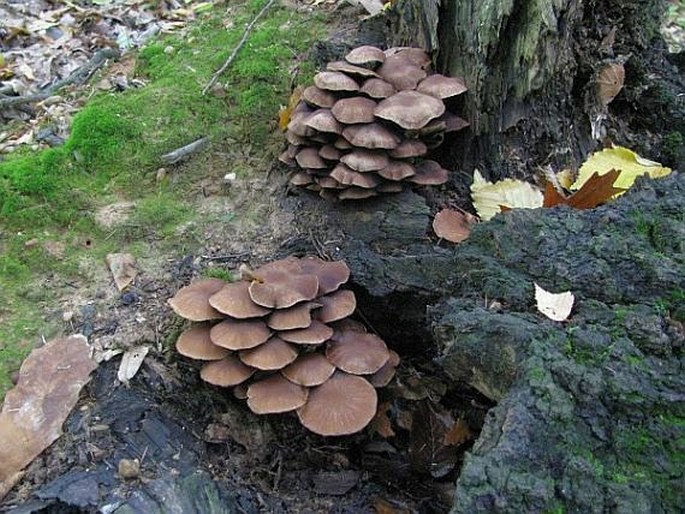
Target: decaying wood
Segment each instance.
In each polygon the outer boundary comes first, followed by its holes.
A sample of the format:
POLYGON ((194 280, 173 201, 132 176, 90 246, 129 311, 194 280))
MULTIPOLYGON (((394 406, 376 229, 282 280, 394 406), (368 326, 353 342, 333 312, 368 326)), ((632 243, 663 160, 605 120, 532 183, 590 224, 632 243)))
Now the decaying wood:
POLYGON ((245 43, 253 27, 256 23, 266 12, 274 2, 274 0, 270 0, 268 2, 248 25, 245 30, 241 39, 228 58, 220 68, 214 73, 209 81, 202 91, 202 95, 206 95, 206 94, 216 82, 221 75, 232 63, 235 59, 239 51, 245 43))
POLYGON ((193 153, 195 153, 205 148, 209 144, 209 140, 206 136, 193 142, 161 156, 162 160, 169 164, 173 164, 193 153))

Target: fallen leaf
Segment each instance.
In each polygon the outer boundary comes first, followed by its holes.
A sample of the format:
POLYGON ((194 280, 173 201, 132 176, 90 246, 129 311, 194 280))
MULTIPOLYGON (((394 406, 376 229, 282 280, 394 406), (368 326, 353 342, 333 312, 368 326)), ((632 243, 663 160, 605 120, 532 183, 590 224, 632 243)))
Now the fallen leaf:
POLYGON ((412 427, 410 434, 410 442, 409 457, 412 468, 419 473, 429 474, 434 478, 440 478, 445 476, 453 469, 458 459, 457 448, 445 444, 445 437, 449 430, 454 424, 454 420, 446 411, 439 411, 427 401, 422 401, 414 412, 412 427))
POLYGON ((290 123, 292 113, 294 109, 299 102, 301 98, 303 90, 303 86, 297 86, 293 91, 289 98, 287 107, 282 107, 279 111, 279 127, 281 131, 285 132, 289 123, 290 123))
POLYGON ((446 446, 460 446, 466 442, 472 440, 474 436, 474 434, 467 423, 462 419, 458 419, 445 435, 443 441, 446 446))
POLYGON ((493 183, 484 179, 476 168, 471 188, 471 192, 474 206, 481 220, 486 221, 501 211, 501 207, 510 208, 537 208, 543 206, 543 194, 537 187, 527 182, 513 179, 506 179, 493 183))
POLYGON ((469 237, 472 227, 477 221, 475 217, 469 213, 463 212, 453 209, 443 209, 436 214, 432 224, 435 234, 439 237, 448 241, 456 243, 463 241, 469 237))
POLYGON ((34 350, 22 364, 17 385, 6 394, 0 420, 0 500, 20 476, 21 470, 62 434, 62 424, 77 402, 82 387, 88 382, 90 374, 97 366, 90 356, 90 349, 84 336, 74 335, 53 340, 34 350))
POLYGON ((400 508, 396 507, 388 501, 382 498, 378 498, 374 503, 373 507, 377 514, 408 514, 412 511, 406 508, 400 508))
POLYGON ((149 346, 139 346, 128 350, 123 354, 117 375, 118 380, 124 383, 126 383, 136 375, 142 364, 145 357, 149 351, 149 346))
POLYGON ((587 180, 579 190, 569 196, 565 196, 557 191, 555 187, 548 181, 546 184, 543 207, 552 207, 556 205, 563 204, 578 209, 590 209, 602 204, 614 197, 624 190, 613 186, 620 173, 618 170, 611 170, 607 174, 600 175, 596 172, 587 180))
MULTIPOLYGON (((662 166, 658 163, 644 159, 631 150, 623 147, 618 146, 599 151, 591 155, 580 168, 578 178, 571 186, 571 190, 578 190, 586 183, 595 172, 601 175, 607 174, 612 170, 619 170, 620 174, 612 186, 625 190, 630 188, 638 176, 647 175, 652 178, 658 178, 670 174, 672 170, 662 166)), ((622 194, 618 192, 615 196, 622 194)))
POLYGON ((385 439, 392 437, 396 435, 392 428, 392 424, 388 416, 388 412, 391 407, 390 402, 384 402, 379 405, 375 416, 371 422, 371 429, 385 439))
POLYGON ((130 285, 134 280, 137 274, 137 271, 135 265, 135 259, 131 254, 125 253, 111 253, 106 256, 106 261, 113 276, 116 285, 120 292, 122 291, 130 285))
POLYGON ((535 291, 535 297, 538 311, 554 321, 563 321, 567 320, 572 310, 575 298, 573 294, 569 291, 561 293, 551 293, 543 289, 536 283, 534 283, 535 291))

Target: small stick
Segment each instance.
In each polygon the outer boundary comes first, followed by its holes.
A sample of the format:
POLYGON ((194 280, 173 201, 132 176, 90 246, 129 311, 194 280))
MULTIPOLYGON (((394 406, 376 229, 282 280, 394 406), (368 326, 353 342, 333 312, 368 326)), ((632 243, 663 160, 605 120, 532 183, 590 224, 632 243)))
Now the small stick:
POLYGON ((209 143, 209 139, 206 136, 193 142, 161 156, 161 159, 169 164, 173 164, 179 161, 183 158, 204 148, 209 143))
POLYGON ((214 73, 209 81, 202 91, 203 97, 216 82, 220 76, 232 63, 235 59, 239 51, 246 42, 250 32, 256 23, 265 13, 276 0, 269 0, 267 3, 250 23, 246 28, 240 41, 223 65, 214 73))

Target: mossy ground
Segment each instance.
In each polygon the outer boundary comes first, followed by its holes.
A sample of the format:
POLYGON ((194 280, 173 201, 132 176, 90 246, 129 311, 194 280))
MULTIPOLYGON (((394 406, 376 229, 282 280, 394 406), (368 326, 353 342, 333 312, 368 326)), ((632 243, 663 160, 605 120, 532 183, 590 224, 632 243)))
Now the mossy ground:
MULTIPOLYGON (((92 97, 74 119, 70 137, 62 147, 33 152, 16 152, 0 162, 0 285, 3 301, 0 310, 0 399, 11 384, 10 375, 35 344, 63 331, 63 321, 55 305, 60 289, 83 280, 83 260, 103 263, 107 252, 136 251, 153 239, 160 247, 184 249, 196 244, 191 230, 178 237, 180 225, 201 223, 193 208, 192 198, 200 183, 218 182, 230 170, 243 178, 266 172, 283 142, 277 127, 278 106, 286 103, 292 86, 310 79, 314 67, 298 58, 323 34, 326 20, 323 13, 299 13, 276 2, 256 25, 232 66, 219 78, 218 87, 203 97, 201 90, 239 42, 245 28, 267 0, 251 0, 247 3, 218 5, 179 35, 170 35, 153 42, 138 53, 135 75, 146 85, 117 93, 101 92, 92 97), (156 171, 163 165, 159 156, 202 137, 209 137, 211 147, 185 167, 181 176, 159 180, 156 171), (94 221, 97 208, 122 200, 135 201, 135 209, 126 223, 110 230, 94 221)), ((242 213, 225 213, 238 219, 242 213)))

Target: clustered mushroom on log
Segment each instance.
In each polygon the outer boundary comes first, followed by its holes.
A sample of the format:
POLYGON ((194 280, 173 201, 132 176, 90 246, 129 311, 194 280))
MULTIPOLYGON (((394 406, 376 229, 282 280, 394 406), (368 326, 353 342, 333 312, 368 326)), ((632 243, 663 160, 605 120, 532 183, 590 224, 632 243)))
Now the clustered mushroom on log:
POLYGON ((196 323, 182 333, 176 343, 177 352, 189 358, 204 361, 200 374, 203 380, 222 387, 233 387, 236 397, 246 399, 250 409, 258 415, 296 411, 301 423, 312 432, 327 436, 351 434, 362 430, 375 416, 377 405, 376 387, 383 387, 391 381, 400 358, 378 336, 367 333, 363 325, 349 318, 357 308, 354 292, 340 288, 349 278, 350 270, 343 261, 328 262, 315 257, 289 258, 269 263, 243 274, 243 280, 230 283, 217 279, 200 279, 181 289, 167 302, 177 314, 196 323))
POLYGON ((293 110, 286 132, 288 147, 279 157, 280 161, 293 168, 300 168, 289 178, 292 184, 316 191, 325 198, 343 200, 368 198, 386 192, 401 192, 406 183, 417 185, 439 185, 448 181, 448 172, 435 161, 424 159, 430 150, 442 144, 446 133, 461 130, 469 123, 446 109, 445 100, 467 91, 463 80, 430 72, 430 58, 422 49, 397 46, 384 51, 372 46, 361 46, 347 54, 344 61, 330 62, 325 70, 314 76, 314 84, 304 89, 300 101, 293 110))

